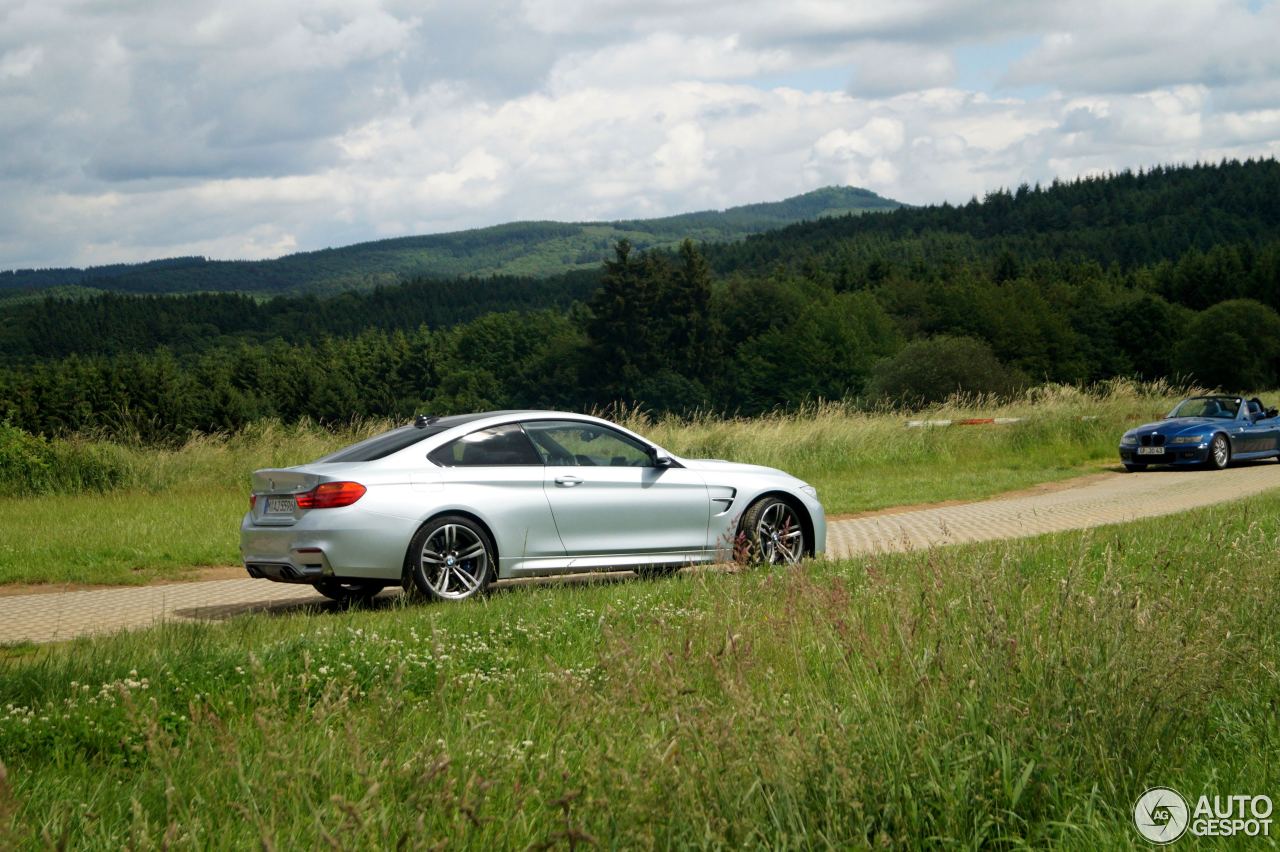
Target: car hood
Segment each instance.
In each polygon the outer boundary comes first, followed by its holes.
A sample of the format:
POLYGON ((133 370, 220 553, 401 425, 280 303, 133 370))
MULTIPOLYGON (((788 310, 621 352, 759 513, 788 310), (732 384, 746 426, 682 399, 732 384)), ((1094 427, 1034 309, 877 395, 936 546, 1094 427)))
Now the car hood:
POLYGON ((1228 425, 1233 421, 1221 418, 1174 418, 1148 423, 1128 431, 1125 435, 1161 434, 1166 436, 1193 435, 1228 425))
POLYGON ((765 466, 727 461, 716 459, 682 459, 681 464, 690 469, 712 473, 771 475, 780 476, 795 479, 792 475, 778 469, 765 466))

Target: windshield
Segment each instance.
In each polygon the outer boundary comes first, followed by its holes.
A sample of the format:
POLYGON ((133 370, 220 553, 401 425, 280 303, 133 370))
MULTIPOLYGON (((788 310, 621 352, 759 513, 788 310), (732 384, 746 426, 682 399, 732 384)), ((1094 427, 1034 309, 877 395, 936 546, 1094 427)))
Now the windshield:
POLYGON ((1171 411, 1168 417, 1172 418, 1187 417, 1198 417, 1235 419, 1241 403, 1239 398, 1223 397, 1195 397, 1183 401, 1171 411))

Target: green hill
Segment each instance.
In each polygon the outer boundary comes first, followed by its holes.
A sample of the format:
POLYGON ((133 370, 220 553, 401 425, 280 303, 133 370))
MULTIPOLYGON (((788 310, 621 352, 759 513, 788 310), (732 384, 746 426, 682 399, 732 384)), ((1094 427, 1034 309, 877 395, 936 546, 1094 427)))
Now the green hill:
POLYGON ((596 269, 618 239, 626 238, 639 248, 671 247, 687 237, 702 242, 723 242, 807 220, 831 216, 896 209, 902 205, 861 188, 827 187, 777 202, 753 204, 720 211, 703 211, 662 218, 580 223, 520 222, 451 233, 397 238, 291 255, 266 261, 217 261, 193 257, 99 267, 0 272, 0 294, 17 290, 30 292, 72 285, 100 290, 141 293, 238 292, 273 294, 325 293, 368 289, 414 277, 451 278, 469 276, 511 275, 543 277, 578 269, 596 269))
MULTIPOLYGON (((231 431, 265 417, 338 423, 360 418, 501 408, 601 408, 617 401, 651 411, 760 413, 828 399, 863 404, 936 401, 952 391, 1003 394, 1031 382, 1090 383, 1124 376, 1244 391, 1280 386, 1280 162, 1267 159, 1150 168, 992 192, 969 203, 820 218, 738 239, 673 251, 632 252, 609 263, 552 275, 427 278, 329 296, 249 293, 64 295, 0 306, 0 420, 41 435, 88 431, 181 442, 193 431, 231 431)), ((669 226, 702 236, 697 215, 645 226, 651 236, 669 226)), ((496 230, 584 227, 544 224, 496 230)), ((760 213, 733 210, 741 225, 760 213)))

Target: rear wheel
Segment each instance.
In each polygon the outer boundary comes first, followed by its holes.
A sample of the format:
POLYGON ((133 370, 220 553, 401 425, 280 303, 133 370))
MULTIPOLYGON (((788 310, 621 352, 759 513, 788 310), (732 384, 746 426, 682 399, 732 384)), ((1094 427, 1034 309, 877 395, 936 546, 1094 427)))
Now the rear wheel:
POLYGON ((366 604, 385 588, 385 583, 375 581, 353 580, 322 579, 315 584, 316 590, 321 594, 339 603, 346 604, 366 604))
POLYGON ((740 533, 745 539, 749 561, 771 564, 798 564, 807 552, 807 544, 800 514, 790 503, 775 497, 765 497, 752 504, 743 515, 740 533))
POLYGON ((1231 458, 1231 449, 1227 437, 1221 433, 1213 437, 1205 464, 1208 469, 1221 470, 1227 467, 1231 458))
POLYGON ((443 516, 429 522, 418 531, 410 545, 404 585, 407 590, 437 600, 464 600, 482 594, 492 581, 496 570, 496 551, 486 531, 469 518, 462 516, 443 516))

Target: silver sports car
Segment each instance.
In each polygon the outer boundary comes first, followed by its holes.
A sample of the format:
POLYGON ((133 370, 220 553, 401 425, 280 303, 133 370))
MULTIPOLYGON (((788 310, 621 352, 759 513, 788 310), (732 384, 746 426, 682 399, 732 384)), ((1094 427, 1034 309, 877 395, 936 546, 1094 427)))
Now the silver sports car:
POLYGON ((395 582, 433 599, 461 600, 479 594, 495 579, 608 569, 667 573, 689 564, 749 556, 766 562, 794 562, 825 550, 825 514, 813 487, 781 471, 756 465, 679 458, 626 429, 596 417, 549 411, 504 411, 444 417, 419 416, 414 423, 366 440, 302 466, 255 471, 249 509, 241 525, 241 552, 249 576, 282 582, 314 584, 319 592, 340 601, 369 597, 395 582))

